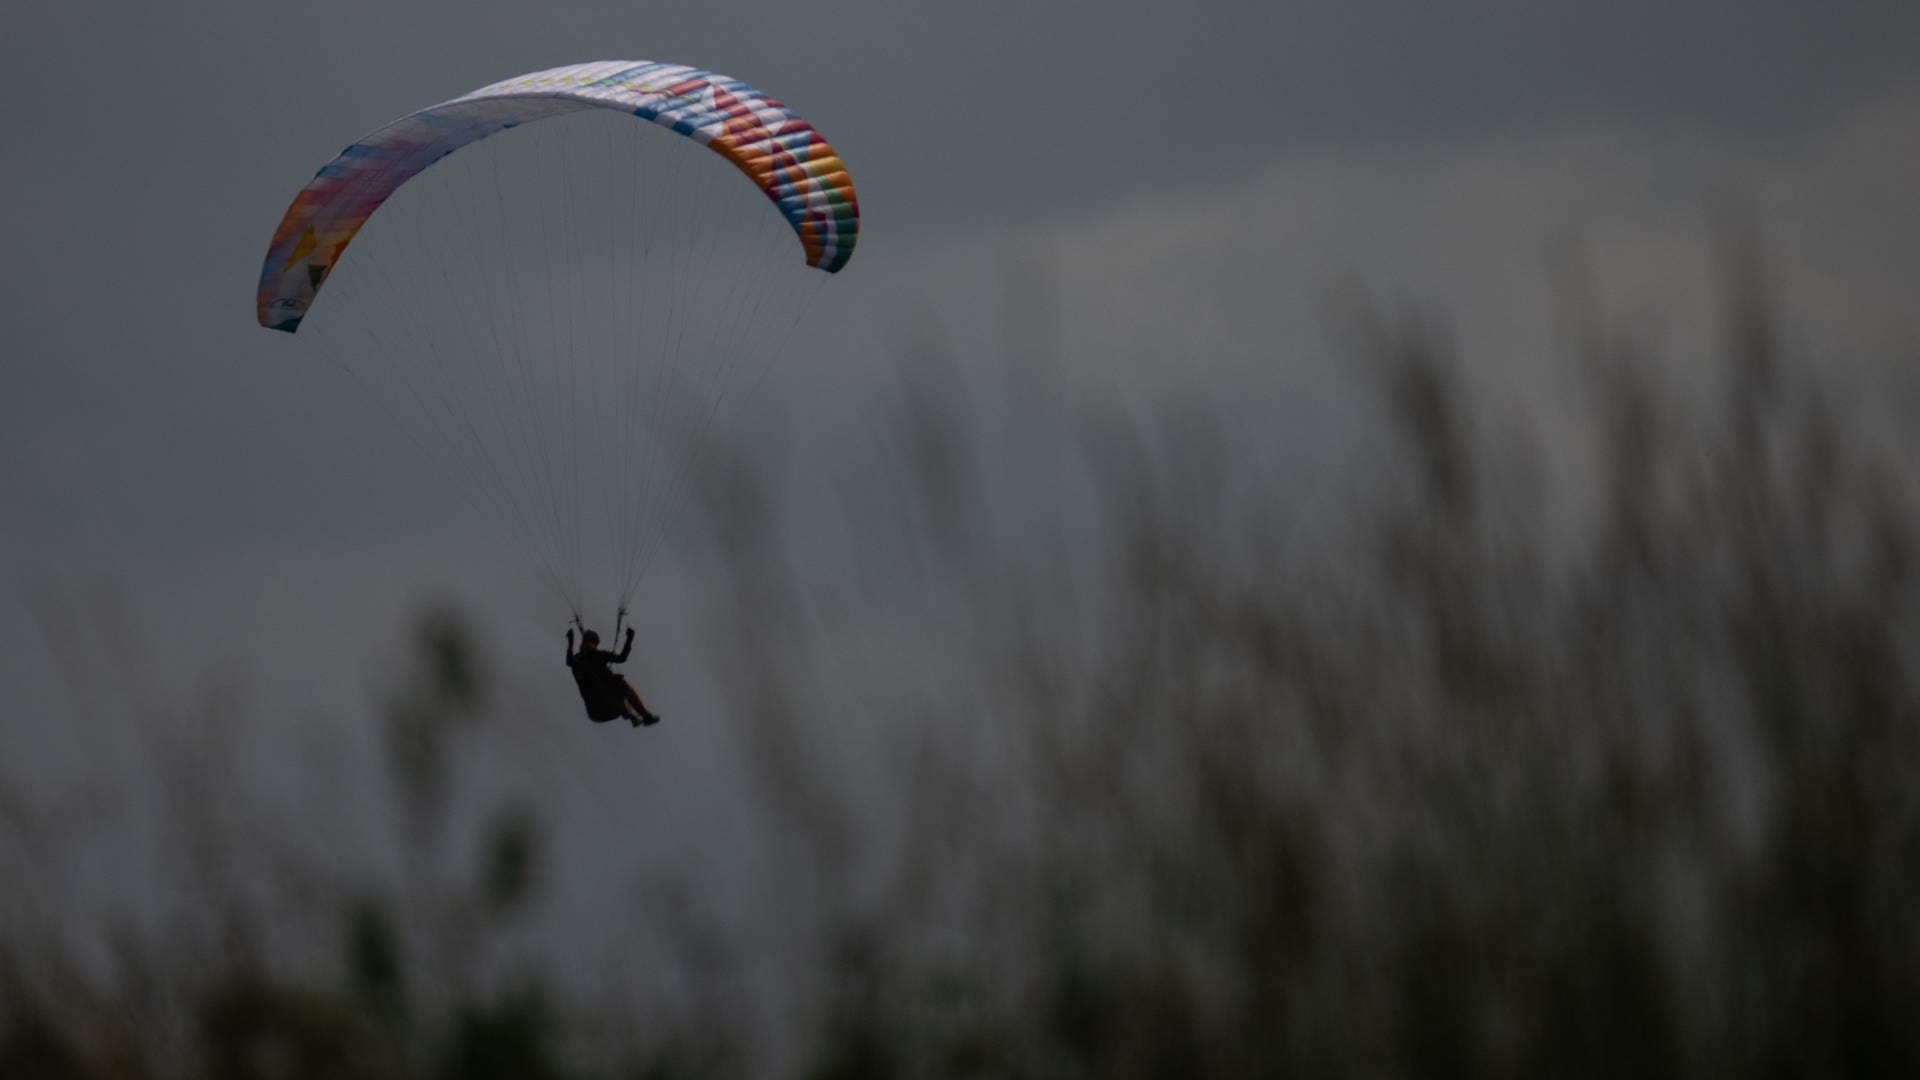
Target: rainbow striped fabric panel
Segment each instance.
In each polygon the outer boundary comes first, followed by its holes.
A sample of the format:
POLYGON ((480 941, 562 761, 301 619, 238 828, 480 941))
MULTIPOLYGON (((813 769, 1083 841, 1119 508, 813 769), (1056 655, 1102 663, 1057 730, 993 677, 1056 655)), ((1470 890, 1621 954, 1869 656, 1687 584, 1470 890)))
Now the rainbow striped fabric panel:
POLYGON ((648 120, 702 143, 746 173, 776 205, 799 237, 808 265, 833 273, 847 264, 858 236, 859 210, 853 185, 837 153, 811 125, 778 101, 736 79, 685 66, 645 61, 609 61, 568 66, 515 77, 392 121, 346 148, 296 196, 273 236, 262 270, 256 310, 263 327, 296 331, 321 286, 358 230, 395 190, 430 165, 466 145, 524 123, 589 108, 615 109, 648 120))

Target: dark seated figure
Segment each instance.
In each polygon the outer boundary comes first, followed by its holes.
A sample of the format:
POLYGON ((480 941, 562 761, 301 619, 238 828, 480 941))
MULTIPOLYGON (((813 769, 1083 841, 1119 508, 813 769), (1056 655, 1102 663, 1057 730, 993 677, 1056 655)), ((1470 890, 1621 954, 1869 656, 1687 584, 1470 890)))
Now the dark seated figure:
POLYGON ((580 649, 575 650, 572 630, 568 629, 566 661, 579 690, 589 718, 597 724, 625 717, 635 726, 651 725, 659 721, 659 716, 648 709, 635 690, 622 675, 611 670, 610 665, 625 662, 631 653, 634 630, 628 627, 621 651, 616 654, 601 650, 597 633, 591 630, 583 631, 580 649))

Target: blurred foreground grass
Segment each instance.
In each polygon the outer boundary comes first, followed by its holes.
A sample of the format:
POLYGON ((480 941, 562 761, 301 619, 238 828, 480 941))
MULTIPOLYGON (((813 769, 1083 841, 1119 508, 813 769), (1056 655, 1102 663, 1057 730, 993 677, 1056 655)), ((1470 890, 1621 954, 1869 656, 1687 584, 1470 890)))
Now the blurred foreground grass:
MULTIPOLYGON (((117 944, 107 977, 61 952, 49 927, 15 917, 0 944, 0 1077, 733 1076, 792 1070, 811 1077, 950 1076, 1920 1076, 1920 714, 1916 714, 1916 518, 1908 446, 1872 437, 1813 364, 1785 348, 1755 267, 1737 267, 1716 393, 1675 393, 1646 356, 1595 335, 1572 359, 1588 389, 1597 448, 1570 499, 1545 498, 1526 442, 1491 440, 1446 342, 1413 324, 1374 319, 1362 347, 1395 450, 1377 485, 1354 494, 1342 536, 1303 559, 1276 556, 1290 510, 1191 418, 1087 426, 1081 449, 1109 542, 1097 550, 997 532, 988 434, 931 383, 899 408, 899 545, 925 552, 971 628, 963 699, 930 690, 897 760, 902 782, 886 842, 841 798, 835 745, 807 735, 808 635, 765 474, 722 460, 701 486, 731 592, 732 704, 763 817, 807 898, 800 1047, 781 1056, 720 990, 664 1018, 582 1006, 489 951, 539 900, 553 851, 540 807, 488 802, 449 780, 463 724, 496 704, 452 615, 422 618, 415 674, 384 712, 399 839, 410 869, 387 890, 330 902, 319 924, 294 922, 331 961, 270 965, 256 937, 277 924, 239 896, 205 895, 208 910, 235 913, 212 947, 117 944), (444 841, 463 821, 484 840, 456 859, 444 841)), ((27 852, 38 819, 6 817, 27 852)))

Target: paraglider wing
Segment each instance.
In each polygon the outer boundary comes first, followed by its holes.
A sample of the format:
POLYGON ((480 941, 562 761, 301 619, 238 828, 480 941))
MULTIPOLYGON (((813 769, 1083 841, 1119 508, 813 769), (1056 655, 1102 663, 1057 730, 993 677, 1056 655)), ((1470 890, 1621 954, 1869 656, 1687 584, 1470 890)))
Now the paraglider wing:
POLYGON ((261 326, 295 332, 340 256, 367 219, 403 184, 433 163, 467 145, 521 124, 592 107, 631 113, 700 142, 738 167, 774 202, 797 235, 809 265, 833 273, 844 267, 853 252, 859 225, 858 205, 850 178, 833 148, 805 121, 780 102, 733 78, 686 66, 644 61, 608 61, 568 66, 516 77, 392 121, 345 149, 296 196, 274 234, 260 277, 256 311, 261 326))

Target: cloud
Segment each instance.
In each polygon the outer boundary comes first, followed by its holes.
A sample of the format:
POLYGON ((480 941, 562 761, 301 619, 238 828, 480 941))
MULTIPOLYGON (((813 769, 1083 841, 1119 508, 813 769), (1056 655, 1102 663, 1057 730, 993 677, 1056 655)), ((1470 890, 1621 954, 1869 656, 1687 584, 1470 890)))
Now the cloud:
POLYGON ((1730 209, 1754 220, 1792 318, 1809 339, 1848 353, 1880 357, 1913 341, 1911 282, 1920 278, 1920 210, 1909 197, 1920 175, 1920 94, 1862 106, 1831 128, 1791 140, 1759 141, 1695 131, 1603 127, 1434 148, 1337 151, 1286 157, 1236 182, 1140 197, 1082 222, 970 240, 932 255, 897 292, 923 291, 957 324, 969 310, 990 310, 1006 286, 1008 253, 1042 252, 1054 270, 1072 368, 1088 380, 1188 381, 1278 359, 1323 376, 1328 287, 1357 283, 1384 301, 1431 310, 1450 322, 1476 361, 1500 380, 1533 378, 1570 342, 1568 289, 1587 290, 1601 317, 1690 358, 1709 352, 1717 319, 1719 225, 1730 209))

